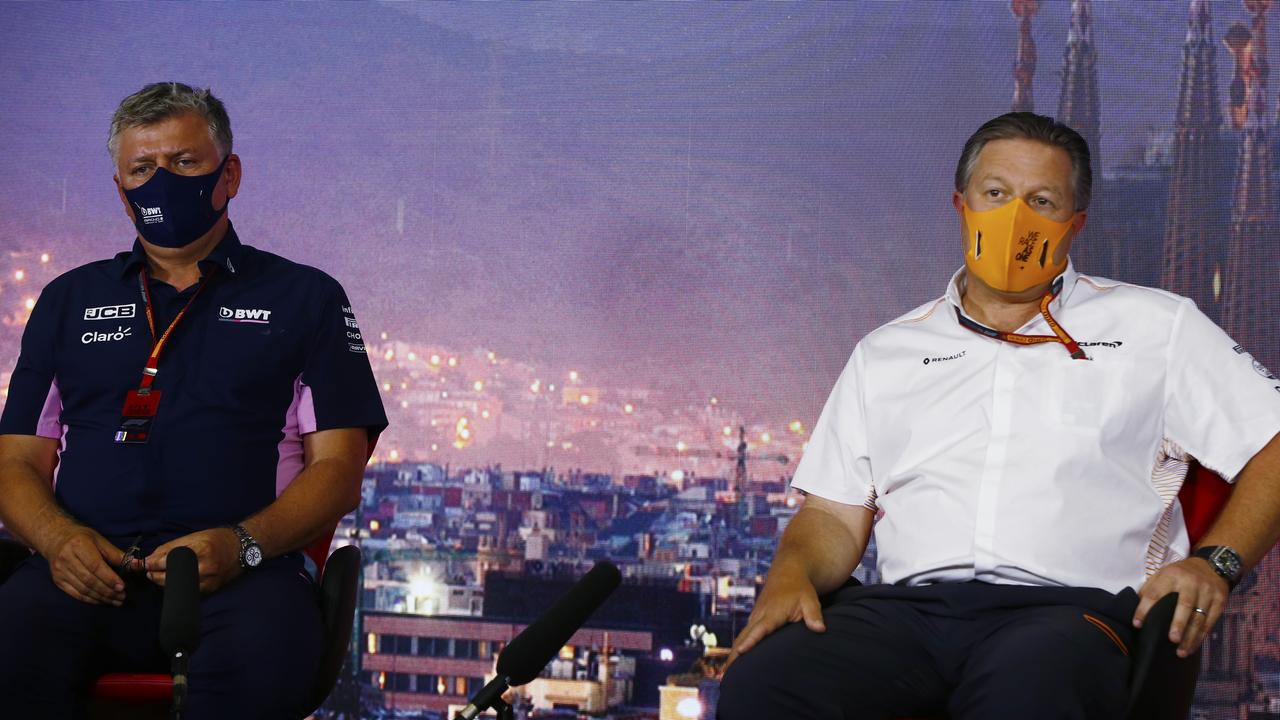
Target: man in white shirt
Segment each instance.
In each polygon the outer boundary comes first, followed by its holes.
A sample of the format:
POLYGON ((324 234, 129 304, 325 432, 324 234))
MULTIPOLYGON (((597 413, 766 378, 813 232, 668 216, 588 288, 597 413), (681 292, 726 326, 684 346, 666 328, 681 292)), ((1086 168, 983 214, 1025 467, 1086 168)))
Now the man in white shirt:
POLYGON ((859 342, 825 406, 792 484, 808 496, 786 531, 750 621, 735 643, 718 708, 719 718, 897 718, 944 713, 953 720, 1000 717, 1113 718, 1122 716, 1127 691, 1128 645, 1152 604, 1171 591, 1181 595, 1169 636, 1181 657, 1194 652, 1223 611, 1230 588, 1274 546, 1280 530, 1280 383, 1187 300, 1171 293, 1078 274, 1067 257, 1071 242, 1084 226, 1091 188, 1088 145, 1076 132, 1046 116, 1013 112, 987 122, 967 142, 957 167, 953 203, 959 216, 966 262, 941 297, 873 331, 859 342), (1231 499, 1197 549, 1190 548, 1177 495, 1191 457, 1236 484, 1231 499), (841 589, 866 547, 874 522, 884 585, 841 589))

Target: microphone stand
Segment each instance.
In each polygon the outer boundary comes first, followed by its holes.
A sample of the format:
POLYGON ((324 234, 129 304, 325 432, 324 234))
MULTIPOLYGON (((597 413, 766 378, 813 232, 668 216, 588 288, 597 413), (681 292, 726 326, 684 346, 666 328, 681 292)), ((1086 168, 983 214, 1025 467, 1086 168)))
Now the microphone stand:
POLYGON ((179 651, 173 657, 171 667, 173 678, 173 699, 171 709, 171 720, 181 720, 188 689, 187 675, 188 665, 188 657, 186 653, 179 651))

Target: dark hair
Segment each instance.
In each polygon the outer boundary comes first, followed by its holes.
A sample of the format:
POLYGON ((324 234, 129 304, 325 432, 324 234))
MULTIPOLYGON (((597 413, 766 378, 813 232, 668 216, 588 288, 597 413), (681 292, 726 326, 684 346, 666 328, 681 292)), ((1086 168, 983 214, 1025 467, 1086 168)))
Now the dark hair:
POLYGON ((1009 112, 988 121, 969 137, 964 146, 956 168, 955 181, 956 191, 964 193, 980 152, 989 141, 1004 139, 1028 139, 1061 148, 1067 152, 1072 166, 1072 179, 1075 209, 1080 210, 1087 208, 1091 199, 1092 179, 1090 152, 1087 142, 1077 131, 1053 118, 1029 112, 1009 112))
POLYGON ((209 134, 223 159, 231 152, 233 139, 228 115, 224 105, 209 89, 196 89, 183 83, 171 82, 152 83, 123 99, 113 115, 108 140, 108 148, 114 160, 117 156, 119 132, 132 127, 151 125, 176 115, 192 112, 201 116, 208 125, 209 134))

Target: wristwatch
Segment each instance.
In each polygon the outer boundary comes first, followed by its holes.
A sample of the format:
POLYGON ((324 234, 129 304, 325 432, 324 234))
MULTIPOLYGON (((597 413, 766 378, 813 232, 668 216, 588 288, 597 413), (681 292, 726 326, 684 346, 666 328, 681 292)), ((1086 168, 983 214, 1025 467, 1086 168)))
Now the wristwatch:
POLYGON ((236 525, 232 528, 240 542, 239 562, 242 569, 249 570, 256 568, 260 565, 263 559, 262 549, 256 541, 241 525, 236 525))
POLYGON ((1234 589, 1243 577, 1243 563, 1240 557, 1232 548, 1225 546, 1205 546, 1194 551, 1191 556, 1205 559, 1216 572, 1227 581, 1230 589, 1234 589))

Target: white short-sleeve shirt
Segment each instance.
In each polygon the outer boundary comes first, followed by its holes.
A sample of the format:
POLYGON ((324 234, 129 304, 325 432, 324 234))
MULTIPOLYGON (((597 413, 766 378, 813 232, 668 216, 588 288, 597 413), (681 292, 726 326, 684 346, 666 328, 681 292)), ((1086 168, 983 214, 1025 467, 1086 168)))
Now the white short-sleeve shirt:
MULTIPOLYGON (((792 484, 807 493, 877 510, 878 569, 885 582, 914 585, 975 580, 995 583, 1097 587, 1114 592, 1139 585, 1159 568, 1189 555, 1189 543, 1177 496, 1190 457, 1230 480, 1280 429, 1280 381, 1186 299, 1163 291, 1078 274, 1069 263, 1050 311, 1091 358, 1074 361, 1062 344, 1016 345, 977 334, 959 324, 961 270, 955 274, 945 295, 873 331, 859 342, 822 411, 792 484)), ((1039 315, 1018 331, 1024 334, 1053 334, 1039 315)))

